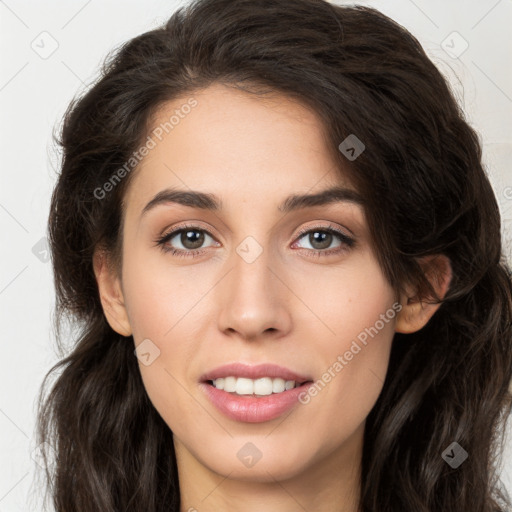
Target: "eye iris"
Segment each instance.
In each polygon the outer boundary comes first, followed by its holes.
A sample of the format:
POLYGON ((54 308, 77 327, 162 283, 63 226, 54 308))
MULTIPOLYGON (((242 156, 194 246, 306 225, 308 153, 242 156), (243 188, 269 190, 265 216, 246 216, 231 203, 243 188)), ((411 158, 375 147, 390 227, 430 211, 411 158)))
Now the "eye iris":
POLYGON ((181 235, 181 240, 180 240, 184 247, 188 249, 195 249, 200 247, 204 242, 204 233, 197 230, 191 230, 187 231, 183 231, 181 235))
POLYGON ((328 232, 314 231, 316 232, 311 232, 309 236, 310 242, 313 247, 317 249, 323 249, 327 248, 331 245, 332 241, 332 234, 328 232), (320 247, 316 246, 319 242, 320 247))

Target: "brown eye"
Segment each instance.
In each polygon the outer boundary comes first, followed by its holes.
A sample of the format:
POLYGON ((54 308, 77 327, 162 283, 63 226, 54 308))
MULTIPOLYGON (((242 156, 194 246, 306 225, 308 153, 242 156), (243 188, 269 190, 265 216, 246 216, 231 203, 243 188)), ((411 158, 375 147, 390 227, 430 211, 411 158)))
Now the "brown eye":
POLYGON ((157 242, 166 252, 170 251, 176 254, 189 255, 196 254, 209 246, 203 247, 207 240, 214 241, 213 237, 205 230, 194 226, 186 226, 174 230, 160 238, 157 242))
MULTIPOLYGON (((330 227, 319 227, 302 230, 299 234, 298 241, 304 240, 311 246, 305 248, 312 251, 326 252, 330 253, 332 248, 334 253, 344 249, 352 247, 355 243, 353 239, 349 237, 340 231, 333 227, 329 226, 330 227), (336 244, 333 246, 333 241, 336 244)), ((294 245, 299 245, 296 241, 294 245)))
POLYGON ((331 232, 315 230, 310 232, 308 236, 308 242, 312 245, 314 249, 318 249, 320 250, 329 248, 332 242, 333 236, 331 232))
POLYGON ((185 231, 181 231, 180 238, 180 243, 187 249, 191 249, 191 250, 200 248, 203 243, 205 238, 204 232, 200 230, 187 230, 185 231))

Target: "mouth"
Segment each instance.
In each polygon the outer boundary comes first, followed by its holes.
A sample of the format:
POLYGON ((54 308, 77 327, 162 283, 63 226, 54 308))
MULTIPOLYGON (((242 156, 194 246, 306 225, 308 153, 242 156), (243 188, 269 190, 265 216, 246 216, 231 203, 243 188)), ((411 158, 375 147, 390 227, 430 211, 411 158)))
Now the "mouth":
POLYGON ((221 413, 235 421, 249 423, 259 423, 275 419, 296 406, 302 393, 313 383, 312 377, 301 375, 286 368, 271 364, 263 364, 254 366, 241 363, 235 363, 220 367, 205 374, 200 379, 200 384, 208 399, 221 413))

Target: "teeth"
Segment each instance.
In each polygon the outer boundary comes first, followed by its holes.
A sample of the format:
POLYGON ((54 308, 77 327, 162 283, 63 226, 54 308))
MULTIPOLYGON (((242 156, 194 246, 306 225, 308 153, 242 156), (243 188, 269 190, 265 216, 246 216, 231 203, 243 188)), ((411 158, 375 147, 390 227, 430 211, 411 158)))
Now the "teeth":
POLYGON ((285 390, 287 390, 291 389, 295 387, 295 382, 293 381, 286 381, 285 384, 285 390))
POLYGON ((223 378, 219 378, 212 381, 214 387, 221 390, 238 394, 239 395, 248 395, 267 396, 273 393, 280 393, 292 389, 296 386, 296 382, 292 380, 285 381, 283 378, 275 378, 265 377, 256 379, 252 379, 239 377, 230 376, 223 378))
MULTIPOLYGON (((223 389, 228 392, 235 392, 236 390, 236 383, 237 379, 234 377, 226 377, 224 380, 224 385, 223 389)), ((214 385, 216 385, 215 382, 217 381, 214 381, 214 385)))
POLYGON ((279 393, 284 391, 286 385, 284 379, 278 378, 276 378, 272 380, 272 392, 275 393, 279 393))
POLYGON ((236 384, 236 386, 235 393, 241 395, 246 395, 253 394, 254 392, 254 383, 255 382, 250 379, 244 378, 238 378, 236 384))
POLYGON ((272 394, 273 390, 273 382, 271 378, 265 377, 266 378, 261 378, 254 380, 254 384, 253 386, 254 390, 254 394, 259 395, 268 395, 272 394))

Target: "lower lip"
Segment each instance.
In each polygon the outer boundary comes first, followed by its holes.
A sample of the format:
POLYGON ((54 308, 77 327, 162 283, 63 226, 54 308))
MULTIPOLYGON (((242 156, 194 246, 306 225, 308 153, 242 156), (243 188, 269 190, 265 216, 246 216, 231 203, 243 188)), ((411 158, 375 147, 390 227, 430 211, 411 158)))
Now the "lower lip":
POLYGON ((313 382, 308 382, 296 388, 262 397, 254 397, 247 395, 239 395, 220 390, 208 383, 201 383, 201 387, 216 408, 228 417, 236 421, 251 423, 257 423, 269 421, 277 418, 295 406, 299 402, 298 398, 301 393, 305 392, 313 382))

